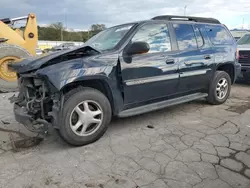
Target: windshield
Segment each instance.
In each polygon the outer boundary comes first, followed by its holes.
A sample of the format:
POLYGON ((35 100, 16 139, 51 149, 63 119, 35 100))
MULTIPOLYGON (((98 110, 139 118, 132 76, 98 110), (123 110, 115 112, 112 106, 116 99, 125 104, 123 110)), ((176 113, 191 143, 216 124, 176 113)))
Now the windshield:
POLYGON ((250 44, 250 35, 248 34, 249 35, 245 35, 240 39, 239 39, 237 43, 240 45, 246 44, 250 44))
POLYGON ((88 40, 85 44, 86 45, 88 45, 98 50, 103 51, 113 49, 121 40, 131 28, 134 24, 126 24, 128 25, 119 26, 110 28, 103 31, 94 36, 88 40))

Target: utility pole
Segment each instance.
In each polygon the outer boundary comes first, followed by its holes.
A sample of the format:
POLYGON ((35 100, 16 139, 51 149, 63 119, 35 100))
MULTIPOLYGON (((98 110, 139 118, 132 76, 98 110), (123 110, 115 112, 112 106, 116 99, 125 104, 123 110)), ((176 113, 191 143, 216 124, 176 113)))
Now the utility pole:
POLYGON ((244 19, 243 17, 242 29, 244 29, 244 19))
POLYGON ((61 41, 63 41, 63 26, 61 29, 61 41))
POLYGON ((186 12, 187 4, 184 8, 184 16, 186 16, 186 12))
POLYGON ((66 31, 67 29, 67 11, 65 9, 65 21, 66 31))
POLYGON ((67 32, 67 9, 65 8, 63 9, 64 17, 64 22, 62 21, 61 35, 61 41, 63 41, 63 39, 64 37, 63 38, 64 25, 63 23, 65 22, 65 27, 66 25, 65 29, 67 32))

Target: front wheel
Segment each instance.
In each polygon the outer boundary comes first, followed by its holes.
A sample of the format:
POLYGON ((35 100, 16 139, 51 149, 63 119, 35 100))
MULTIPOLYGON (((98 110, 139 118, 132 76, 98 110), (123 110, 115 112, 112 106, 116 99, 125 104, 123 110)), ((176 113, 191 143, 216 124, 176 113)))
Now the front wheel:
POLYGON ((62 112, 61 110, 62 115, 62 119, 60 127, 60 131, 61 135, 65 141, 72 145, 79 146, 89 144, 99 139, 104 134, 107 129, 108 125, 110 122, 112 113, 111 112, 111 108, 110 103, 106 96, 99 91, 91 88, 77 88, 66 94, 65 98, 65 102, 62 112))
POLYGON ((231 88, 231 79, 227 72, 221 71, 216 71, 213 79, 210 85, 208 96, 208 98, 207 99, 210 104, 218 105, 219 104, 223 104, 228 98, 230 94, 231 88))

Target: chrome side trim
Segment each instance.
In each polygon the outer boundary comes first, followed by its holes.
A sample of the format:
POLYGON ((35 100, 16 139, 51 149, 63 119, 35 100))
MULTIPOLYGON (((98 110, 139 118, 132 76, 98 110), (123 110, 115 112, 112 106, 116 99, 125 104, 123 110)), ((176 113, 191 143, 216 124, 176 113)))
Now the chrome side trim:
POLYGON ((164 75, 152 77, 142 78, 130 80, 125 81, 125 83, 127 86, 136 85, 144 84, 153 82, 164 81, 168 80, 177 79, 179 78, 179 73, 174 73, 176 74, 164 75))
POLYGON ((199 70, 184 72, 180 73, 180 76, 181 78, 186 77, 200 75, 206 74, 207 72, 208 71, 212 69, 202 69, 204 70, 199 70))

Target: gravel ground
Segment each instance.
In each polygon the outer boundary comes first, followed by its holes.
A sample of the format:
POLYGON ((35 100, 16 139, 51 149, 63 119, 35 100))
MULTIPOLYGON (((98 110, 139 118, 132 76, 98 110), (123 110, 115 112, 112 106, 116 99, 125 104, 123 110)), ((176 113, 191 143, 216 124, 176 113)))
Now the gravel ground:
POLYGON ((86 188, 203 188, 250 188, 250 85, 237 84, 233 86, 230 99, 224 104, 219 106, 212 106, 201 100, 134 117, 123 119, 117 119, 112 122, 106 134, 97 142, 84 147, 71 147, 61 140, 56 131, 51 130, 44 140, 34 139, 35 134, 30 132, 15 121, 13 117, 12 107, 7 98, 14 94, 0 94, 0 187, 23 188, 53 187, 58 188, 68 187, 73 188, 77 187, 86 188))

